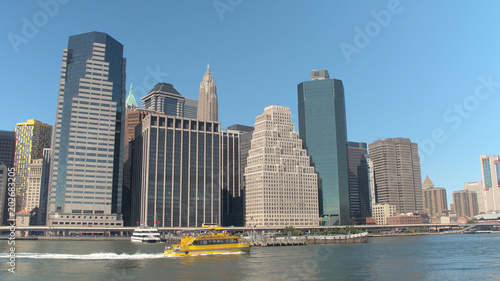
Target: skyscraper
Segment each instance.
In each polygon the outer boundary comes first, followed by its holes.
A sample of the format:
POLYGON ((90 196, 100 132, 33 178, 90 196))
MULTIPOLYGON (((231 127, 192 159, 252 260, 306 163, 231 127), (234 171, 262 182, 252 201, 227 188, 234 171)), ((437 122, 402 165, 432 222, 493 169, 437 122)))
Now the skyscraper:
POLYGON ((240 169, 240 143, 240 132, 236 131, 227 130, 221 134, 220 148, 221 158, 220 156, 221 168, 220 172, 221 192, 221 202, 222 224, 224 226, 244 226, 244 212, 243 191, 241 187, 242 178, 243 174, 240 169))
POLYGON ((377 201, 378 205, 386 203, 395 206, 397 213, 419 212, 423 212, 421 175, 420 170, 420 163, 418 153, 418 145, 405 138, 392 138, 388 139, 378 140, 369 145, 370 158, 373 162, 374 175, 377 201))
POLYGON ((369 191, 368 186, 364 186, 365 188, 361 190, 360 181, 360 176, 364 173, 359 174, 358 171, 361 167, 361 162, 364 156, 367 152, 367 144, 359 142, 348 142, 348 148, 347 146, 348 156, 349 197, 350 214, 351 218, 364 218, 369 217, 370 212, 369 207, 369 191), (363 204, 363 210, 361 209, 363 204))
POLYGON ((434 185, 427 174, 426 177, 422 185, 423 189, 423 211, 431 217, 438 217, 445 212, 444 211, 448 209, 447 206, 446 189, 442 188, 434 188, 434 185))
POLYGON ((16 149, 14 166, 16 170, 16 188, 19 201, 22 201, 21 209, 26 209, 26 201, 29 167, 32 162, 32 160, 42 158, 44 148, 50 148, 52 132, 52 126, 33 119, 31 119, 23 123, 18 123, 15 129, 16 135, 16 149))
POLYGON ((483 183, 482 181, 476 181, 474 182, 465 182, 464 185, 464 190, 466 190, 476 192, 477 196, 478 204, 478 210, 479 214, 484 213, 486 213, 485 204, 485 200, 484 196, 485 196, 484 190, 483 183))
POLYGON ((196 116, 192 116, 192 100, 189 101, 190 106, 186 113, 185 111, 186 107, 185 104, 187 99, 179 93, 173 86, 172 84, 166 83, 157 83, 149 93, 141 99, 142 104, 142 108, 153 111, 166 114, 166 115, 183 117, 192 118, 196 118, 196 116))
POLYGON ((492 156, 484 155, 480 155, 482 175, 484 206, 485 212, 491 211, 495 211, 500 210, 500 156, 496 155, 492 156))
POLYGON ((213 76, 208 65, 207 64, 207 69, 203 77, 203 80, 200 84, 198 103, 197 118, 198 120, 209 121, 218 121, 218 107, 217 94, 216 83, 213 79, 213 76))
POLYGON ((338 224, 350 224, 349 192, 348 175, 347 146, 346 118, 345 109, 343 81, 329 78, 328 71, 324 70, 312 70, 311 75, 311 81, 302 82, 298 86, 298 104, 299 130, 300 138, 304 141, 306 150, 311 158, 311 163, 318 175, 319 197, 319 210, 321 216, 330 216, 330 222, 339 219, 338 224))
POLYGON ((14 131, 0 131, 0 164, 4 164, 8 167, 12 167, 14 165, 15 149, 16 140, 16 136, 14 131))
POLYGON ((220 223, 221 218, 220 207, 220 145, 221 135, 219 122, 204 121, 155 113, 151 113, 142 120, 141 134, 134 139, 131 214, 132 223, 138 222, 142 225, 165 227, 201 227, 203 223, 220 223))
POLYGON ((52 149, 52 158, 51 181, 49 193, 48 225, 80 225, 84 226, 95 225, 121 226, 123 166, 123 139, 125 111, 125 69, 126 61, 123 57, 123 45, 107 34, 99 32, 92 32, 69 37, 68 48, 63 50, 63 54, 57 111, 52 149))
POLYGON ((294 125, 291 121, 291 114, 288 107, 274 105, 266 107, 263 114, 256 117, 255 129, 252 138, 245 175, 246 186, 245 195, 246 208, 245 217, 245 224, 255 226, 318 226, 318 199, 317 176, 310 164, 310 160, 305 149, 302 148, 302 141, 294 129, 294 125))
POLYGON ((463 190, 453 192, 453 199, 455 211, 458 217, 466 216, 470 218, 478 214, 478 208, 477 195, 475 192, 463 190))

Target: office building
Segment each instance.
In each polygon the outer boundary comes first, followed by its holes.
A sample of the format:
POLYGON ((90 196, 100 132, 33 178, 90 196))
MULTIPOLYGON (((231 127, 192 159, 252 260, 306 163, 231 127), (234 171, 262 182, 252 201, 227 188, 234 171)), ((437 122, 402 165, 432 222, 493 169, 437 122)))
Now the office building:
POLYGON ((348 173, 346 119, 343 82, 339 80, 329 78, 328 71, 324 70, 312 70, 311 75, 311 80, 298 84, 298 100, 299 134, 311 159, 311 164, 318 175, 319 195, 319 215, 330 217, 330 222, 338 220, 335 224, 350 224, 349 192, 348 173))
POLYGON ((203 223, 221 223, 220 194, 221 190, 220 169, 221 165, 220 154, 220 144, 221 138, 220 123, 216 122, 198 120, 155 113, 151 113, 143 119, 141 126, 141 134, 136 136, 134 140, 131 202, 131 221, 143 225, 162 227, 201 227, 203 223))
POLYGON ((483 183, 482 181, 477 181, 473 182, 465 182, 464 185, 464 190, 466 190, 476 192, 477 197, 478 201, 478 210, 479 214, 486 213, 485 204, 485 194, 484 190, 483 183))
POLYGON ((48 193, 50 181, 51 157, 51 149, 44 149, 43 154, 41 171, 40 188, 39 200, 38 207, 38 211, 35 224, 38 225, 46 225, 47 210, 48 204, 48 193))
POLYGON ((218 121, 218 105, 217 94, 216 83, 213 79, 213 76, 208 65, 207 64, 207 69, 200 84, 200 88, 199 92, 197 114, 197 119, 204 121, 218 121))
POLYGON ((17 206, 25 210, 27 206, 25 200, 26 198, 28 181, 29 167, 32 162, 32 160, 42 158, 44 148, 50 148, 51 144, 52 126, 33 119, 31 119, 23 123, 18 123, 15 129, 16 135, 16 149, 14 166, 16 170, 16 185, 17 195, 16 202, 22 204, 17 206))
POLYGON ((220 151, 221 155, 220 159, 221 165, 221 174, 220 178, 221 184, 221 202, 222 224, 224 226, 244 226, 244 204, 243 191, 240 184, 242 181, 243 174, 240 169, 240 133, 238 132, 227 130, 221 134, 221 147, 220 151))
POLYGON ((274 105, 266 107, 263 114, 256 117, 255 128, 253 134, 245 172, 246 189, 245 194, 246 209, 245 214, 245 224, 251 226, 277 226, 281 227, 288 226, 318 226, 318 180, 314 168, 310 166, 310 160, 306 150, 302 148, 302 141, 294 129, 294 125, 291 121, 291 113, 288 107, 274 105))
POLYGON ((388 204, 377 204, 373 206, 372 207, 372 215, 376 220, 376 224, 379 225, 386 225, 387 223, 387 217, 395 216, 396 212, 396 207, 388 204))
POLYGON ((42 163, 43 159, 33 159, 30 165, 29 164, 29 169, 27 183, 26 197, 24 199, 26 205, 25 210, 30 213, 33 211, 38 212, 39 203, 40 197, 40 192, 42 172, 42 163))
POLYGON ((495 211, 500 210, 500 156, 496 155, 492 156, 484 155, 480 155, 481 166, 483 187, 484 207, 485 212, 491 211, 495 211))
POLYGON ((447 209, 447 203, 446 190, 443 188, 435 188, 435 186, 428 176, 427 174, 422 184, 423 196, 423 211, 432 218, 437 218, 444 214, 447 209))
POLYGON ((141 100, 143 109, 147 109, 151 111, 162 113, 167 115, 174 116, 190 118, 196 119, 197 118, 196 114, 193 114, 193 107, 195 103, 196 105, 196 100, 189 100, 186 107, 186 98, 179 93, 173 86, 172 84, 166 83, 157 83, 149 93, 144 96, 141 100))
POLYGON ((348 151, 348 168, 349 190, 349 198, 350 214, 351 218, 363 218, 370 217, 371 210, 370 205, 370 196, 369 185, 365 184, 361 185, 360 183, 365 183, 367 179, 361 179, 361 177, 367 177, 368 175, 367 171, 361 171, 361 169, 367 169, 367 166, 362 164, 362 160, 367 153, 367 144, 360 142, 348 142, 347 153, 348 151))
POLYGON ((373 162, 374 177, 376 190, 376 199, 378 204, 389 204, 395 206, 397 213, 423 212, 422 191, 422 187, 420 169, 420 163, 418 153, 418 147, 416 143, 412 143, 408 138, 391 138, 389 139, 377 140, 369 145, 370 158, 373 162))
POLYGON ((69 37, 68 48, 63 50, 63 54, 55 128, 51 159, 52 163, 47 222, 49 226, 71 225, 78 226, 106 226, 111 227, 122 226, 123 151, 125 116, 125 96, 126 60, 123 56, 123 45, 107 34, 99 32, 90 32, 69 37))
POLYGON ((462 190, 453 192, 453 199, 455 211, 458 217, 464 216, 470 218, 478 214, 479 214, 478 209, 477 194, 472 191, 462 190))
POLYGON ((16 136, 14 131, 0 131, 0 164, 4 164, 8 167, 12 167, 14 164, 15 151, 16 141, 16 136))

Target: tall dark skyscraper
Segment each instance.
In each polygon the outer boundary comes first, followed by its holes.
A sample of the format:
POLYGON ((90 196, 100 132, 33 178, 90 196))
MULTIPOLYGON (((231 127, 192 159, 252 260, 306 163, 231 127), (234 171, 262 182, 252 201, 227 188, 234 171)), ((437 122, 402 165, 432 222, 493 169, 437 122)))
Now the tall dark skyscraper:
POLYGON ((360 142, 348 142, 348 161, 349 165, 348 168, 349 184, 350 212, 351 218, 365 218, 370 216, 369 205, 369 192, 368 185, 364 184, 365 179, 361 179, 361 177, 366 177, 368 172, 359 170, 368 168, 361 162, 367 153, 367 144, 360 142))
POLYGON ((0 131, 0 164, 4 164, 8 167, 12 167, 14 164, 15 148, 16 140, 16 136, 14 131, 0 131))
POLYGON ((52 148, 51 181, 49 189, 48 225, 77 225, 88 226, 92 225, 121 226, 123 172, 123 139, 125 111, 125 71, 126 61, 123 57, 123 45, 107 34, 99 32, 92 32, 69 37, 68 48, 63 50, 63 54, 57 111, 52 148))
POLYGON ((305 147, 311 159, 311 163, 318 175, 319 199, 319 211, 321 216, 330 216, 330 224, 338 218, 338 224, 350 224, 349 192, 348 177, 347 143, 346 120, 343 84, 341 80, 330 79, 327 70, 312 70, 311 75, 311 81, 302 82, 298 86, 298 99, 299 131, 300 137, 305 143, 305 147))

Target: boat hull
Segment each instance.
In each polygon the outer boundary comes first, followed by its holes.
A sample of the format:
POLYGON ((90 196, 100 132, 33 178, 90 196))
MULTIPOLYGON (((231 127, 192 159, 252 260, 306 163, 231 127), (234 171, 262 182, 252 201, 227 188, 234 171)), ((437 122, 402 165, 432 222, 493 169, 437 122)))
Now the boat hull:
POLYGON ((163 253, 167 256, 188 256, 199 255, 220 254, 230 253, 245 252, 250 252, 250 247, 238 247, 236 248, 212 249, 208 249, 186 250, 182 251, 168 250, 163 253))

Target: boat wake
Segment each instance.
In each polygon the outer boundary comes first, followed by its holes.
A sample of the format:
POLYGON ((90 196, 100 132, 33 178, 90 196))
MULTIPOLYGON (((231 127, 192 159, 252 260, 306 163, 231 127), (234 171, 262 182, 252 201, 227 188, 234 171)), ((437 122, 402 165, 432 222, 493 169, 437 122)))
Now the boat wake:
MULTIPOLYGON (((61 259, 84 260, 135 260, 154 259, 158 259, 166 257, 163 253, 145 254, 138 253, 134 254, 100 253, 96 253, 79 255, 69 254, 38 253, 16 253, 16 259, 52 259, 57 260, 61 259)), ((7 253, 0 253, 0 259, 9 259, 10 257, 7 253)))

